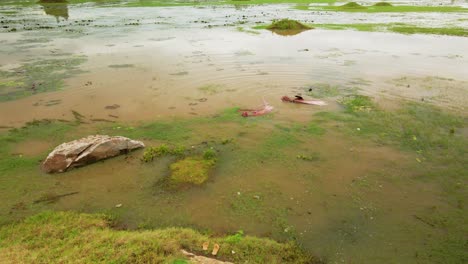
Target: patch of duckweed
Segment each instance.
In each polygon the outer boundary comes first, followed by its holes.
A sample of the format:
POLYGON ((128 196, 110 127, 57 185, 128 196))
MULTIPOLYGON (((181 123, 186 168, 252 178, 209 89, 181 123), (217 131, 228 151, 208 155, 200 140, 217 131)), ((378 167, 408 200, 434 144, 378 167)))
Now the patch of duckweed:
POLYGON ((12 263, 33 262, 39 258, 45 263, 66 262, 74 262, 79 261, 85 263, 101 262, 106 263, 173 263, 177 260, 189 260, 181 253, 182 249, 202 255, 206 254, 201 249, 201 245, 208 240, 211 244, 218 243, 220 247, 217 257, 237 263, 314 263, 314 258, 307 254, 297 245, 291 242, 283 244, 267 239, 248 236, 242 236, 242 243, 232 243, 232 237, 209 237, 191 229, 177 228, 160 229, 148 231, 119 231, 111 229, 113 224, 108 216, 100 215, 81 214, 72 212, 44 212, 13 225, 3 226, 0 230, 0 256, 7 256, 12 263))
POLYGON ((0 101, 6 101, 13 100, 39 93, 59 90, 65 88, 64 80, 75 75, 84 72, 78 67, 87 60, 85 56, 78 56, 68 58, 54 59, 39 60, 25 63, 24 65, 9 71, 0 71, 0 101))

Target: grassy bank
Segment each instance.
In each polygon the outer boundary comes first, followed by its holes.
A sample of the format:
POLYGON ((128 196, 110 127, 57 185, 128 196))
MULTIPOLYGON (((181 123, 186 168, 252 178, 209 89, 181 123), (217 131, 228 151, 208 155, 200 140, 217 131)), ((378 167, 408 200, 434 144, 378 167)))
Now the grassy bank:
POLYGON ((181 253, 182 249, 201 255, 209 256, 209 252, 202 250, 202 244, 209 241, 212 249, 213 243, 217 243, 221 246, 217 258, 242 263, 314 263, 313 257, 308 256, 293 243, 283 244, 271 240, 245 236, 241 233, 225 237, 211 237, 189 229, 173 228, 161 230, 141 231, 119 231, 112 229, 112 221, 103 215, 95 215, 66 212, 45 212, 31 217, 20 223, 8 226, 3 226, 0 230, 0 258, 3 263, 30 263, 38 261, 42 263, 171 263, 188 263, 188 259, 181 253))
POLYGON ((441 13, 454 12, 468 12, 468 9, 466 8, 454 6, 419 6, 397 5, 361 5, 355 2, 349 2, 344 4, 331 5, 327 6, 315 6, 305 7, 303 6, 299 9, 306 10, 315 10, 339 12, 351 12, 374 13, 397 13, 420 12, 437 12, 441 13))

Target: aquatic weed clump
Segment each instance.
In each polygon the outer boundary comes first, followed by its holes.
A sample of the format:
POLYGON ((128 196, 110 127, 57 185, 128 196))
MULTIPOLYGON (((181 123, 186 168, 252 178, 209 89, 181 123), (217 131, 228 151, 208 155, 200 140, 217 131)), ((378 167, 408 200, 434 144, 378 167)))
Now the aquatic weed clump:
POLYGON ((295 20, 287 19, 281 19, 283 20, 275 21, 270 25, 266 27, 268 28, 266 29, 273 30, 308 30, 313 28, 309 26, 301 23, 295 20))
POLYGON ((355 2, 350 2, 343 5, 339 7, 342 7, 340 8, 353 9, 363 9, 367 8, 355 2))

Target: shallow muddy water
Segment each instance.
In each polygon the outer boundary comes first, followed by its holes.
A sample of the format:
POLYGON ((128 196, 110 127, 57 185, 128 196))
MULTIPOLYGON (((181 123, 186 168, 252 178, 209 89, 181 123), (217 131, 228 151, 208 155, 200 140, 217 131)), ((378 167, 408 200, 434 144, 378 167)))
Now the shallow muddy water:
MULTIPOLYGON (((127 228, 153 228, 173 226, 189 226, 219 234, 232 233, 242 229, 246 234, 271 237, 280 240, 296 239, 305 249, 331 263, 428 263, 433 261, 428 240, 441 232, 420 218, 425 214, 442 214, 451 207, 441 198, 443 191, 432 182, 417 180, 414 172, 422 167, 417 154, 402 151, 397 147, 339 133, 342 124, 332 122, 322 126, 312 115, 322 111, 341 111, 336 97, 353 92, 371 96, 385 108, 398 109, 402 101, 426 102, 439 106, 465 117, 468 100, 468 38, 430 35, 408 35, 372 32, 312 30, 285 37, 266 30, 255 30, 250 27, 284 17, 293 17, 305 22, 328 23, 380 23, 411 22, 418 25, 443 27, 454 23, 467 28, 466 13, 446 13, 364 14, 302 11, 293 9, 291 5, 174 7, 114 7, 87 3, 78 5, 45 6, 35 5, 0 5, 0 18, 4 27, 0 35, 0 130, 19 127, 35 119, 81 120, 64 139, 71 139, 92 133, 113 133, 136 129, 147 122, 166 122, 169 135, 158 140, 146 140, 147 145, 170 144, 199 148, 214 147, 219 153, 218 162, 207 183, 199 187, 170 191, 161 187, 160 180, 167 176, 172 157, 142 164, 140 151, 58 175, 44 175, 36 166, 1 176, 1 197, 5 202, 0 209, 9 214, 0 219, 2 224, 47 209, 112 213, 127 228), (275 107, 274 116, 251 120, 215 119, 226 109, 235 107, 250 108, 260 105, 263 98, 275 107), (314 107, 282 103, 279 98, 284 95, 305 94, 326 84, 336 93, 324 98, 328 106, 314 107), (32 203, 40 197, 78 192, 50 204, 32 203), (304 161, 300 155, 313 158, 304 161)), ((10 154, 16 157, 42 158, 63 139, 51 137, 49 141, 30 139, 15 145, 10 154)))

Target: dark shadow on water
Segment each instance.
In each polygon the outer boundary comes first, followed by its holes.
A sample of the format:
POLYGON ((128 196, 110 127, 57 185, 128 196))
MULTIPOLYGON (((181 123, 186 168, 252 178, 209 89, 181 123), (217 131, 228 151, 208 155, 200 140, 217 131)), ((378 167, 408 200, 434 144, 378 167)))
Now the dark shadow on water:
POLYGON ((68 9, 68 2, 65 0, 41 0, 37 3, 43 7, 45 14, 56 17, 57 22, 59 22, 61 17, 62 18, 68 21, 69 16, 68 9))
POLYGON ((310 29, 301 29, 287 30, 269 29, 272 32, 278 35, 285 36, 293 36, 301 33, 310 29))

